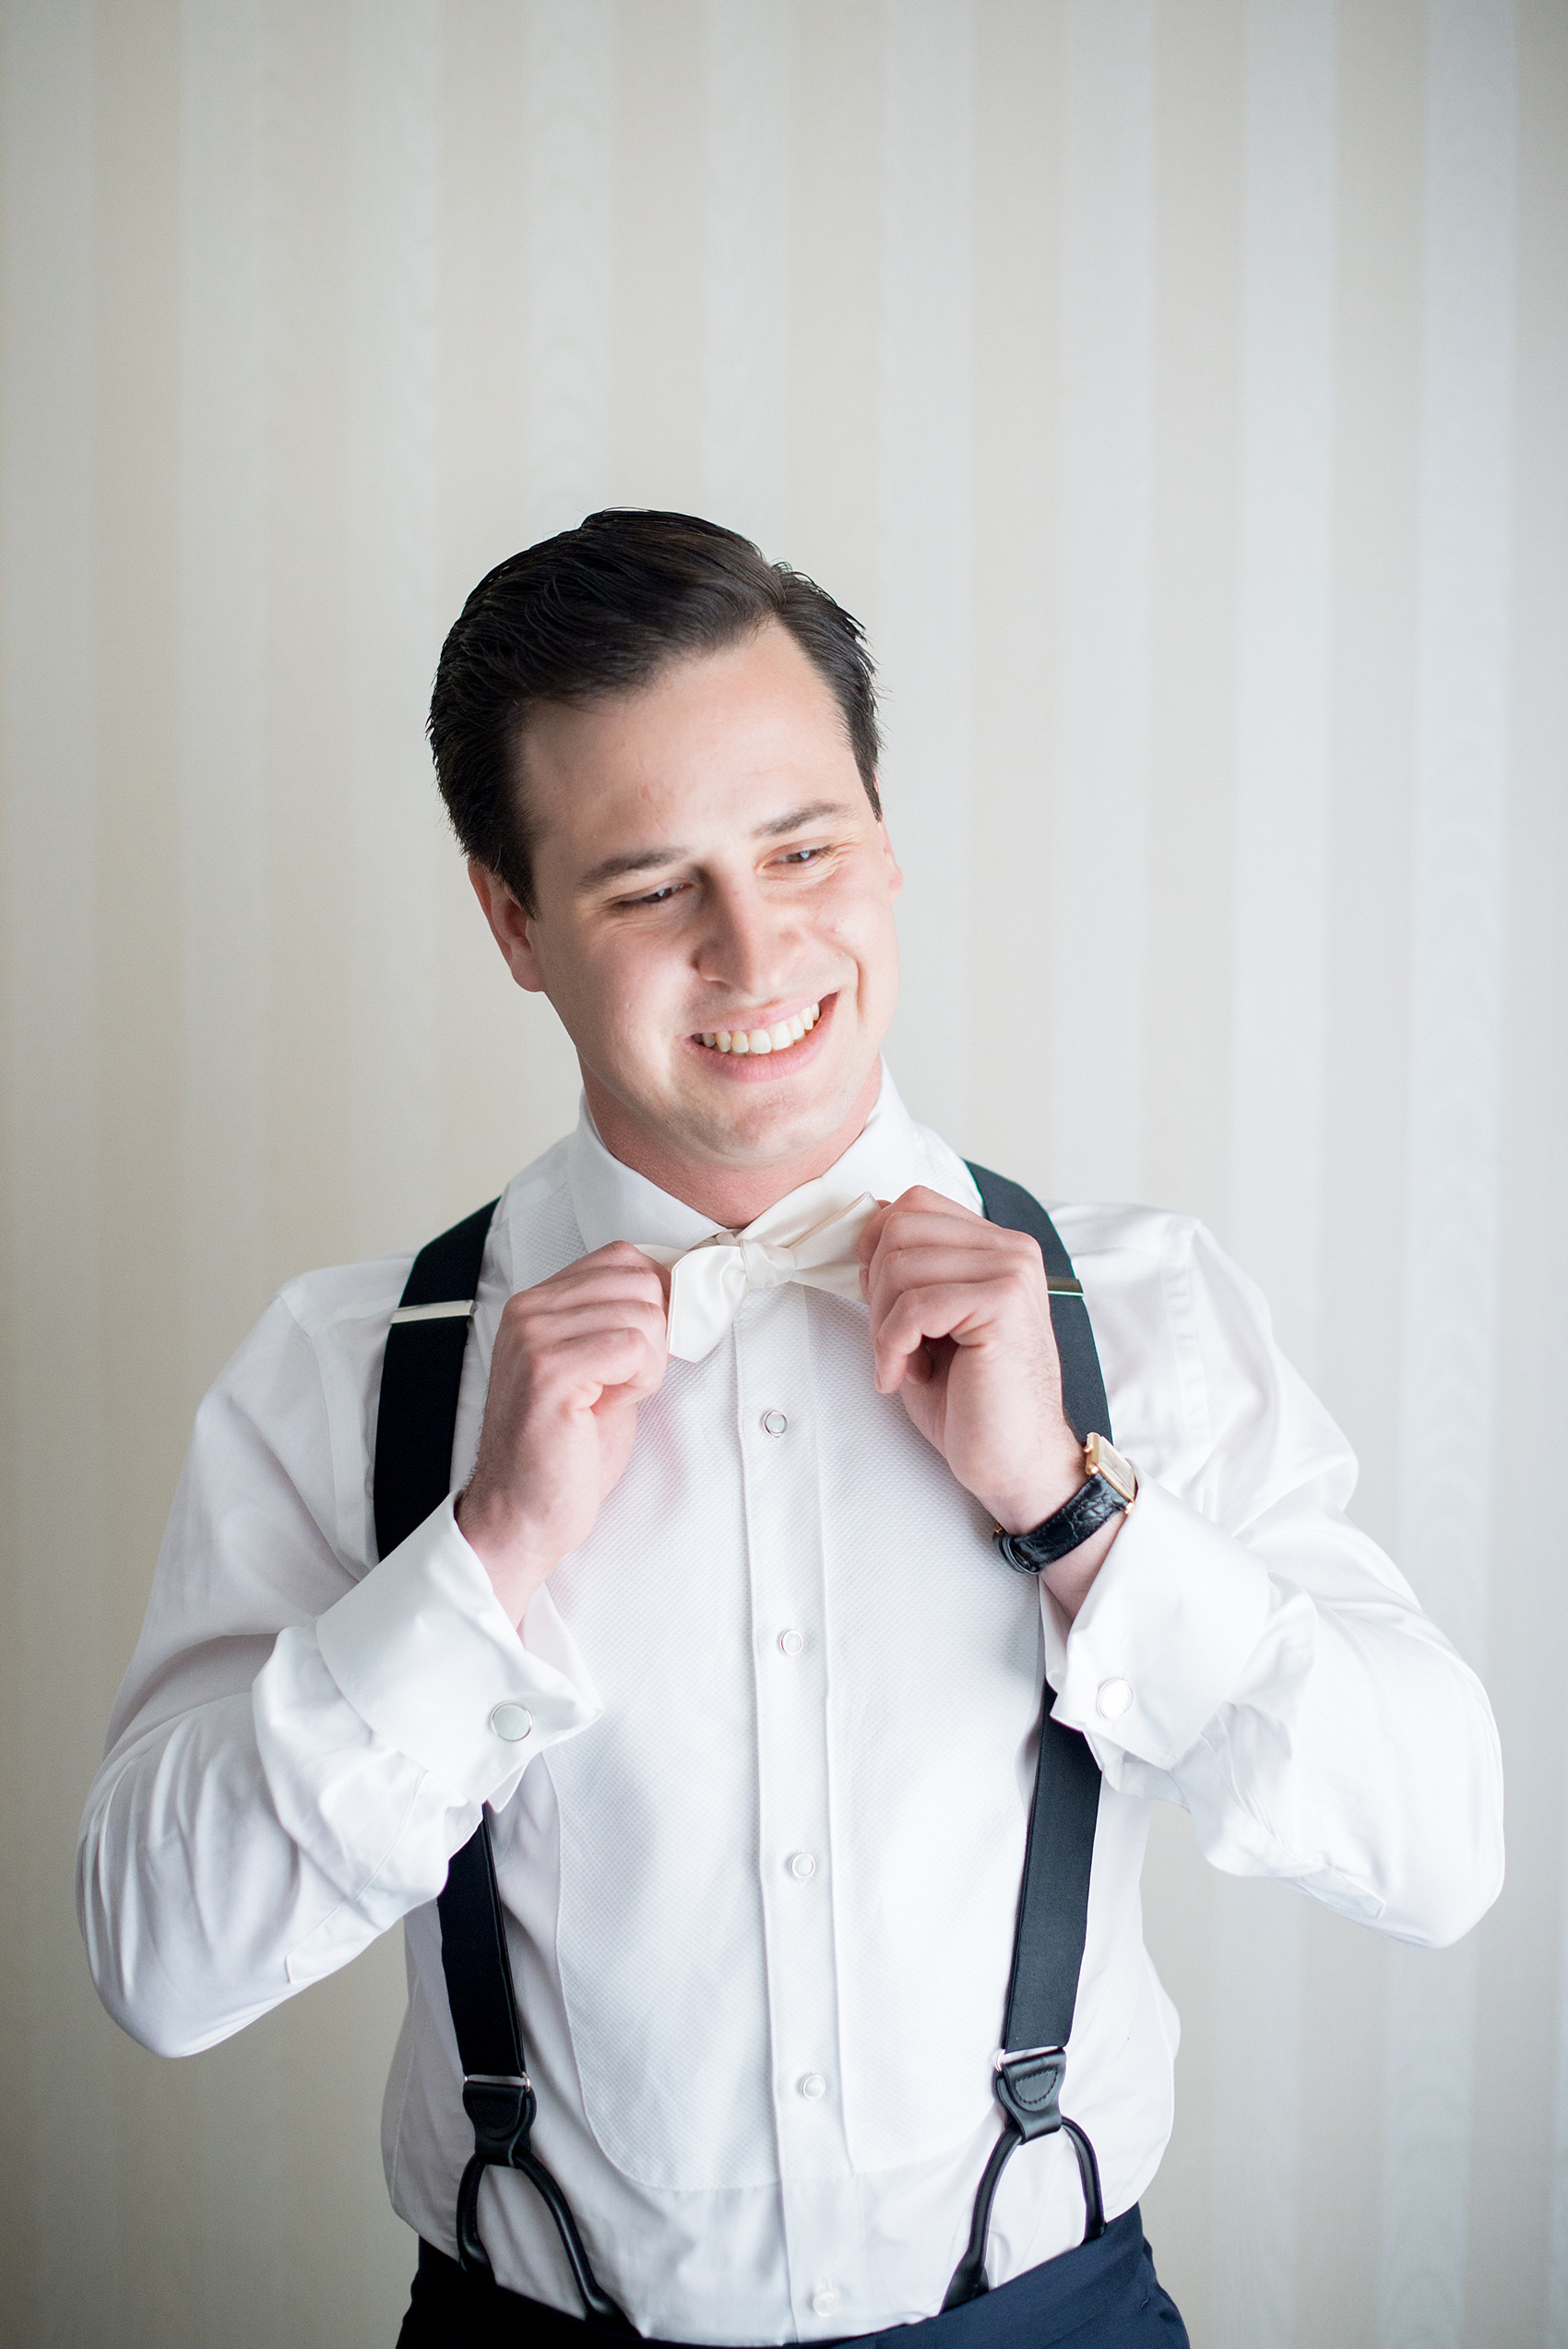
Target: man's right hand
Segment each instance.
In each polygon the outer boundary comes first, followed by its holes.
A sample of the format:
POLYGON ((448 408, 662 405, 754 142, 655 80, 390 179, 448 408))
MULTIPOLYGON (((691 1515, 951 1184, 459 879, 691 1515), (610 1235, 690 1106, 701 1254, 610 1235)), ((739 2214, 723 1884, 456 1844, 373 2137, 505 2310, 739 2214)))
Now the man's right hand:
POLYGON ((487 1568, 502 1605, 516 1624, 557 1562, 588 1537, 606 1496, 627 1466, 636 1432, 637 1407, 662 1381, 667 1363, 667 1274, 629 1243, 614 1243, 591 1253, 537 1287, 515 1294, 504 1307, 496 1337, 476 1467, 457 1506, 458 1528, 487 1568))

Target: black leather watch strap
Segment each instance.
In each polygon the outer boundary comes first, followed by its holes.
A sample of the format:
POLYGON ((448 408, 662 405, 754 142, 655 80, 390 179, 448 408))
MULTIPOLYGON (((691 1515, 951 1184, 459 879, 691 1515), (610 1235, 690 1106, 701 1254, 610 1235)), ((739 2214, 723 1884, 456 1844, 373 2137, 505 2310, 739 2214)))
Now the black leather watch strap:
POLYGON ((1021 1573, 1036 1575, 1082 1544, 1089 1536, 1128 1507, 1127 1499, 1102 1474, 1092 1474, 1066 1503, 1030 1532, 1015 1536, 997 1530, 995 1544, 1009 1565, 1021 1573))

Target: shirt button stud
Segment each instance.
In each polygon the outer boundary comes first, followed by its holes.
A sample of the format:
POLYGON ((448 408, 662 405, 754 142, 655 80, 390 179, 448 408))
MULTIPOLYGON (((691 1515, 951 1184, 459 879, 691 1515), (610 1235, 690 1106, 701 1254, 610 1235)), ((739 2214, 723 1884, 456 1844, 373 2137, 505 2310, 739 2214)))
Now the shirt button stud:
POLYGON ((815 1856, 809 1852, 800 1851, 791 1854, 788 1862, 789 1872, 798 1880, 807 1880, 814 1875, 817 1864, 815 1856))
POLYGON ((813 2314, 824 2317, 831 2315, 839 2304, 840 2295, 837 2289, 830 2284, 826 2284, 817 2288, 813 2294, 810 2304, 813 2314))
POLYGON ((1109 1679, 1099 1686, 1097 1695, 1097 1709, 1101 1716, 1108 1720, 1116 1720, 1125 1714, 1134 1702, 1134 1689, 1129 1682, 1120 1677, 1109 1679))
POLYGON ((768 1411, 762 1415, 761 1424, 764 1432, 771 1437, 781 1437, 787 1432, 789 1422, 786 1413, 777 1409, 768 1411))
POLYGON ((802 2097, 812 2102, 819 2101, 826 2094, 826 2082, 823 2076, 814 2072, 807 2072, 798 2082, 798 2091, 802 2097))
POLYGON ((530 1735, 533 1724, 530 1711, 517 1702, 504 1702, 494 1708, 489 1717, 490 1725, 496 1735, 504 1741, 514 1743, 523 1741, 530 1735))
POLYGON ((794 1658, 802 1653, 804 1642, 802 1635, 792 1628, 781 1632, 778 1639, 779 1649, 785 1656, 794 1658))

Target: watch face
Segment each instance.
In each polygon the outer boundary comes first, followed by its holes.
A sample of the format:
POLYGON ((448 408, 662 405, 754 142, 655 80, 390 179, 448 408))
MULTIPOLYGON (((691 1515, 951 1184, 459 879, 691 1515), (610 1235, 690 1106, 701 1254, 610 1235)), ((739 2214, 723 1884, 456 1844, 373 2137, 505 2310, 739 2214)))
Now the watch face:
POLYGON ((1134 1499, 1137 1488, 1136 1474, 1130 1462, 1104 1437, 1092 1432, 1086 1441, 1086 1468, 1089 1475, 1099 1475, 1129 1507, 1134 1499))

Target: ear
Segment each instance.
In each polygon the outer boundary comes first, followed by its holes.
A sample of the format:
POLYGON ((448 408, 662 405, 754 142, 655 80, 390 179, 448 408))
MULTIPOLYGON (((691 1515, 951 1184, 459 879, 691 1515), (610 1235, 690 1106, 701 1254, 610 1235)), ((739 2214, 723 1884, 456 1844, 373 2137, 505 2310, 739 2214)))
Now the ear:
POLYGON ((901 894, 904 877, 897 858, 885 817, 879 817, 878 822, 890 897, 896 899, 901 894))
POLYGON ((517 984, 529 992, 544 992, 544 981, 532 941, 532 922, 506 883, 498 875, 477 860, 469 860, 469 876, 496 941, 517 984))

